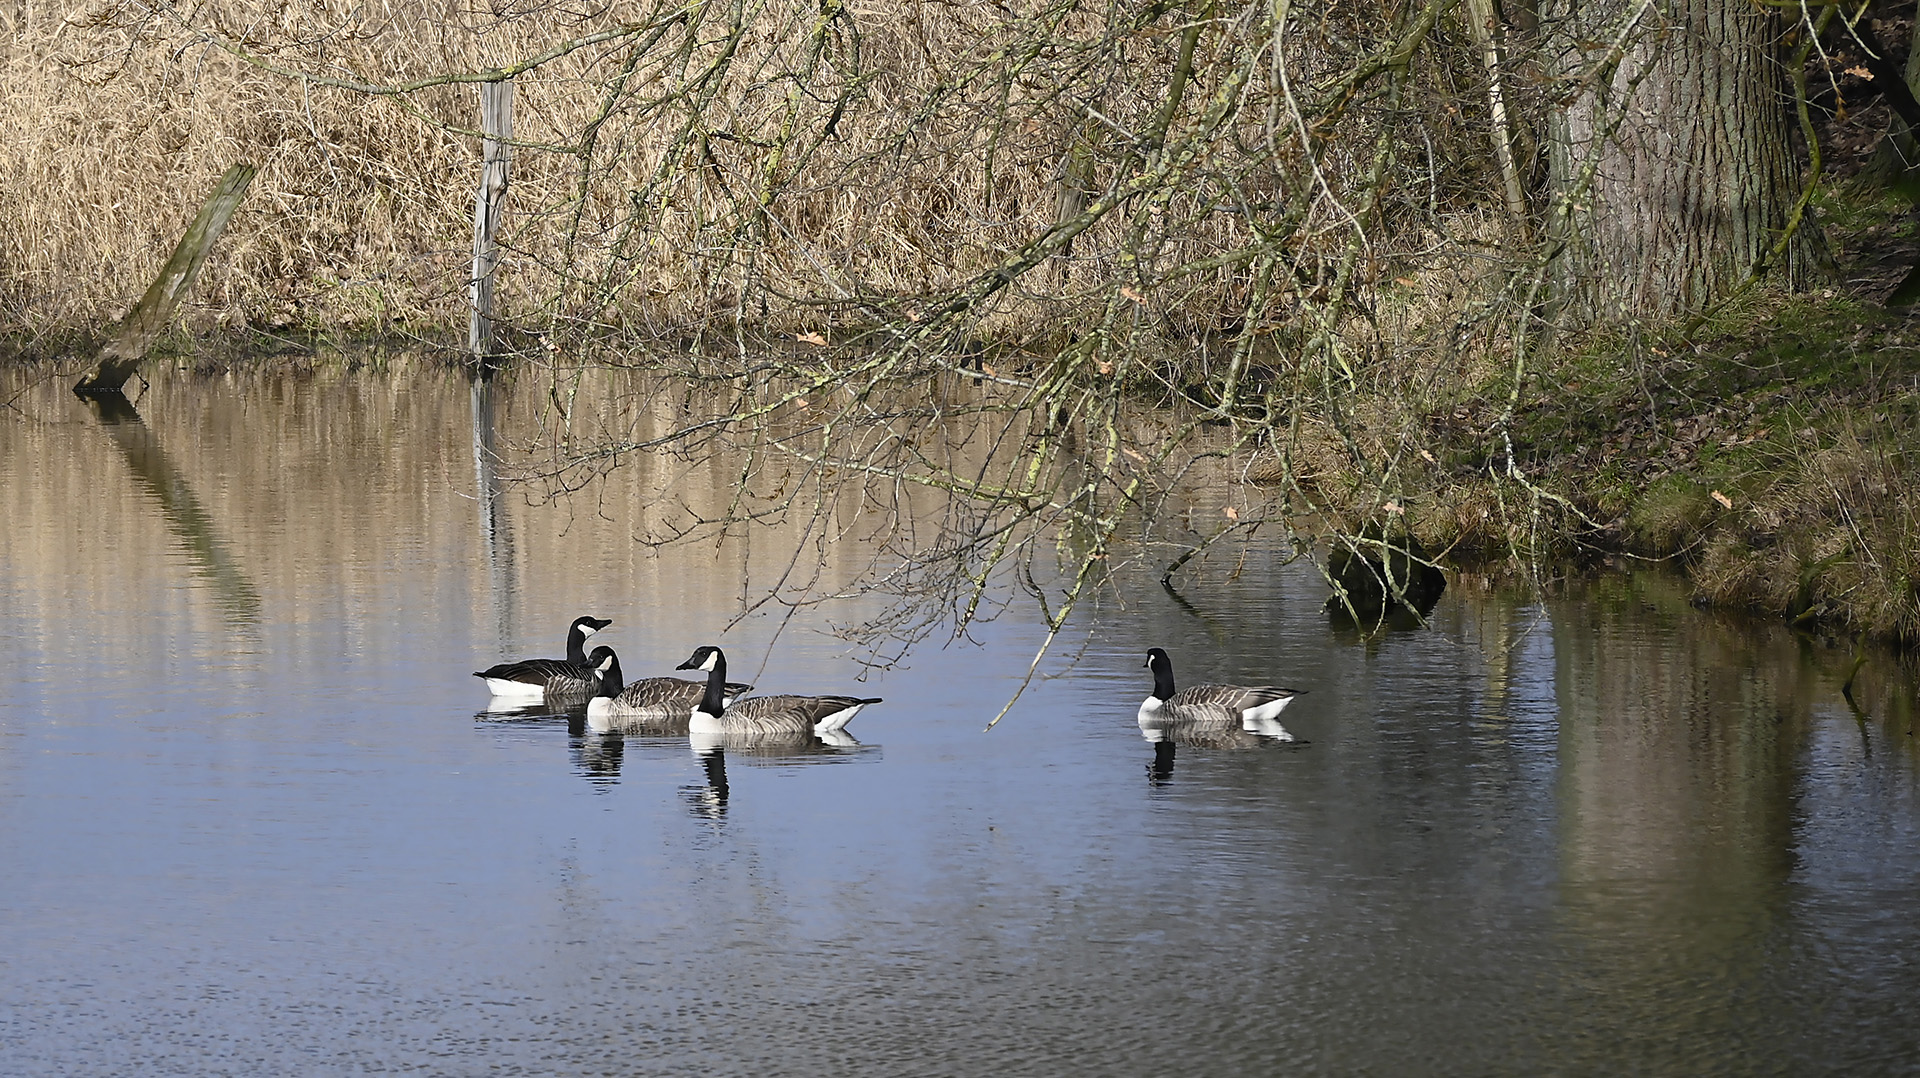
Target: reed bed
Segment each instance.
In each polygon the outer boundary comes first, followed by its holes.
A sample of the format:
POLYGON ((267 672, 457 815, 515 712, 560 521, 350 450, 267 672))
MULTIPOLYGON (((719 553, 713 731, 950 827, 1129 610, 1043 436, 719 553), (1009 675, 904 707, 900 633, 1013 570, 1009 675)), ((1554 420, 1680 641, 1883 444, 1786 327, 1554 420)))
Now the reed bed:
MULTIPOLYGON (((1238 327, 1272 332, 1310 290, 1373 285, 1401 227, 1376 228, 1390 212, 1427 219, 1408 235, 1430 244, 1439 215, 1475 209, 1482 186, 1434 151, 1434 138, 1468 138, 1457 103, 1388 101, 1410 75, 1378 59, 1423 28, 1419 10, 1371 16, 1322 12, 1292 24, 1255 9, 976 1, 864 7, 839 0, 734 0, 729 4, 215 3, 192 8, 125 0, 80 9, 16 0, 11 12, 0 145, 13 165, 0 180, 0 321, 30 330, 100 324, 138 293, 214 178, 238 159, 263 169, 206 275, 188 326, 449 326, 462 323, 477 155, 475 81, 514 72, 517 140, 500 290, 506 314, 528 333, 572 339, 622 330, 662 338, 719 325, 829 334, 916 318, 966 295, 963 333, 1061 336, 1063 326, 1186 338, 1238 327), (1391 108, 1422 131, 1423 160, 1399 164, 1381 143, 1391 108), (1379 67, 1369 82, 1350 77, 1355 62, 1379 67), (999 272, 990 296, 967 295, 999 272), (1388 198, 1411 175, 1419 189, 1388 198)), ((1445 82, 1448 54, 1429 49, 1420 64, 1445 82)), ((1353 312, 1336 303, 1324 318, 1341 325, 1353 312)))

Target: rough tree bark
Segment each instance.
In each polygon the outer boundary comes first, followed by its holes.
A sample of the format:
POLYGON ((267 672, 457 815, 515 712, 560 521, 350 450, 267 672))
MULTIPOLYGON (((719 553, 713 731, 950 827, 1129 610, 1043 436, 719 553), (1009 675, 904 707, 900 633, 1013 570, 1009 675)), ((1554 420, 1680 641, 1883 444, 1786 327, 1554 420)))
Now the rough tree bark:
POLYGON ((1745 0, 1556 0, 1555 68, 1564 93, 1549 119, 1550 168, 1558 208, 1550 224, 1560 248, 1556 274, 1567 313, 1586 322, 1668 316, 1701 309, 1758 273, 1794 289, 1817 278, 1825 251, 1809 216, 1789 238, 1785 230, 1800 193, 1790 122, 1792 96, 1783 73, 1780 18, 1771 9, 1745 0))

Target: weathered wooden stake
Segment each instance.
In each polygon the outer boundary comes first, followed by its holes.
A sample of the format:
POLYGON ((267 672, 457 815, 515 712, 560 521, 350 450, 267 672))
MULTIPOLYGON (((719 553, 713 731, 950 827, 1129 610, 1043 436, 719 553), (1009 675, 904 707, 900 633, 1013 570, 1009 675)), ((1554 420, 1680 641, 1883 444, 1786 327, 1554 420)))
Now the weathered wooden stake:
POLYGON ((474 252, 472 276, 469 285, 471 311, 469 345, 474 361, 483 362, 494 354, 494 277, 498 259, 496 235, 508 186, 513 93, 512 81, 480 83, 481 127, 484 134, 483 164, 474 213, 474 252))
POLYGON ((140 301, 113 330, 109 340, 100 350, 94 370, 75 386, 75 393, 119 393, 168 324, 178 304, 190 288, 207 255, 235 211, 257 171, 256 165, 241 164, 231 167, 205 202, 169 259, 140 301))

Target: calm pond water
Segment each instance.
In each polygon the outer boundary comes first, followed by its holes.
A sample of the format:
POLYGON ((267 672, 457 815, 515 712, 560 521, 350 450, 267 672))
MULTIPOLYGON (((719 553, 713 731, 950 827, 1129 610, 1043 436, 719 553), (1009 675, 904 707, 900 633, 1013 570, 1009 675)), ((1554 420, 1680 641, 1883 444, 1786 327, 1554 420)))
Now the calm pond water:
MULTIPOLYGON (((259 377, 161 375, 132 416, 105 414, 25 372, 6 374, 0 440, 0 882, 0 1074, 755 1074, 991 1075, 1246 1074, 1891 1074, 1920 1070, 1920 817, 1912 681, 1877 653, 1859 674, 1860 719, 1840 694, 1851 657, 1763 625, 1691 610, 1672 583, 1647 573, 1555 588, 1544 601, 1457 580, 1428 629, 1366 642, 1328 625, 1318 578, 1274 549, 1206 558, 1182 571, 1178 596, 1122 572, 1041 666, 1042 676, 991 733, 1045 632, 1036 612, 1017 602, 961 645, 922 644, 895 667, 866 672, 834 629, 876 613, 879 597, 731 620, 792 556, 778 528, 665 549, 638 544, 659 478, 640 460, 571 498, 476 501, 475 399, 459 374, 411 368, 259 377), (628 676, 667 671, 700 642, 724 643, 736 677, 773 691, 849 691, 885 697, 850 726, 855 746, 698 757, 684 738, 594 738, 560 717, 490 713, 474 671, 504 658, 558 654, 565 624, 580 612, 607 617, 628 676), (1134 723, 1147 646, 1166 646, 1184 679, 1276 680, 1309 690, 1284 717, 1298 741, 1154 750, 1134 723)), ((539 438, 544 390, 529 377, 495 401, 502 437, 539 438)), ((724 490, 736 474, 725 461, 672 473, 674 489, 724 490)), ((1201 511, 1237 494, 1194 494, 1201 511)))

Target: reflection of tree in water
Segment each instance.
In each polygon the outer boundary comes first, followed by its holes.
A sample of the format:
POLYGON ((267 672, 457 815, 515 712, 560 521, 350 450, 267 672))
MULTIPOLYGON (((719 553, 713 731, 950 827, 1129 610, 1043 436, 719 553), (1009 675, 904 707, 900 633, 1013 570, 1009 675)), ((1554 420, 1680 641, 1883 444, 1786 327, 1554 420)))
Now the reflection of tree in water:
POLYGON ((486 553, 488 588, 494 614, 496 643, 503 652, 515 635, 518 619, 518 589, 514 586, 515 564, 513 536, 506 517, 503 497, 505 485, 498 471, 499 452, 496 428, 496 399, 498 391, 493 370, 480 370, 471 377, 469 389, 475 488, 483 546, 486 553))
POLYGON ((235 624, 257 624, 262 604, 259 592, 232 554, 228 544, 184 475, 176 468, 160 444, 157 434, 146 425, 128 398, 116 392, 89 394, 83 397, 123 455, 137 483, 159 502, 167 526, 181 543, 196 574, 210 583, 224 614, 235 624))
MULTIPOLYGON (((1596 581, 1587 602, 1569 616, 1551 618, 1557 710, 1555 745, 1561 915, 1583 934, 1620 943, 1596 954, 1598 990, 1627 1002, 1648 978, 1713 978, 1720 971, 1760 964, 1792 895, 1801 766, 1817 699, 1829 693, 1785 633, 1756 636, 1751 625, 1724 629, 1689 606, 1684 590, 1650 574, 1638 578, 1596 581)), ((1706 1006, 1670 1012, 1649 1006, 1640 1018, 1651 1028, 1676 1038, 1707 1033, 1717 1024, 1738 1025, 1742 1018, 1725 1008, 1706 1006)))

